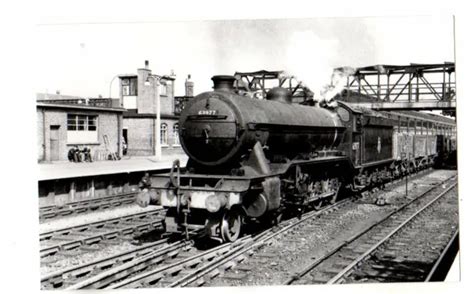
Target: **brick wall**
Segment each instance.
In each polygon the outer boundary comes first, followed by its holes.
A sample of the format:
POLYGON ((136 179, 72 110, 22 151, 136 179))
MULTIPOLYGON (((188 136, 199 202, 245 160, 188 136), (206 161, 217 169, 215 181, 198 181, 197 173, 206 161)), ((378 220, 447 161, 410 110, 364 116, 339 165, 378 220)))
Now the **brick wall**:
POLYGON ((167 144, 162 145, 162 154, 164 155, 177 154, 181 154, 184 152, 183 151, 179 142, 175 142, 175 136, 173 131, 174 129, 174 125, 178 123, 178 119, 165 119, 161 118, 161 124, 166 124, 168 130, 167 135, 167 144))
POLYGON ((104 135, 107 135, 109 143, 109 147, 112 152, 119 152, 119 140, 121 139, 122 133, 121 126, 119 126, 119 118, 121 116, 114 113, 103 113, 99 114, 98 121, 98 141, 100 144, 98 147, 97 145, 90 147, 93 155, 96 154, 96 150, 100 150, 105 151, 104 135))
POLYGON ((174 113, 174 108, 173 110, 174 104, 173 98, 168 95, 166 96, 163 95, 160 95, 160 114, 170 114, 174 113))
POLYGON ((124 126, 127 130, 128 137, 127 152, 127 156, 149 156, 154 155, 154 123, 155 119, 151 118, 124 118, 124 126))
POLYGON ((51 142, 50 129, 52 125, 58 125, 59 127, 58 131, 59 147, 59 160, 62 161, 67 160, 67 148, 66 144, 67 138, 67 113, 63 110, 55 110, 45 109, 44 114, 44 124, 43 121, 43 115, 41 109, 37 110, 38 118, 38 137, 41 138, 41 145, 37 147, 39 147, 39 152, 43 153, 43 143, 44 141, 45 156, 41 156, 40 160, 51 161, 51 142))
POLYGON ((110 113, 104 112, 98 113, 95 111, 92 113, 85 111, 58 109, 37 108, 37 139, 38 161, 51 161, 51 126, 59 126, 58 130, 59 152, 59 161, 68 161, 67 155, 68 151, 76 145, 80 148, 86 147, 90 148, 93 156, 102 151, 105 151, 104 135, 108 136, 111 152, 119 152, 119 132, 122 133, 120 124, 119 123, 121 114, 117 113, 110 113), (95 142, 80 144, 68 143, 67 132, 67 113, 91 115, 98 115, 98 122, 97 141, 95 142), (43 119, 43 113, 42 109, 44 109, 44 122, 43 119))
POLYGON ((155 78, 147 78, 151 75, 151 71, 147 69, 138 69, 137 74, 138 74, 137 79, 137 109, 138 113, 145 114, 153 113, 153 114, 157 113, 156 99, 157 93, 156 94, 157 88, 157 83, 155 78), (148 85, 144 84, 147 83, 148 85))
POLYGON ((166 87, 166 95, 162 95, 160 91, 160 114, 166 114, 171 115, 169 114, 174 114, 174 81, 166 81, 166 84, 160 86, 162 87, 166 87))
POLYGON ((46 147, 44 144, 44 140, 43 121, 43 114, 41 109, 37 109, 37 133, 36 131, 37 137, 37 147, 38 161, 44 161, 45 159, 44 148, 46 147))

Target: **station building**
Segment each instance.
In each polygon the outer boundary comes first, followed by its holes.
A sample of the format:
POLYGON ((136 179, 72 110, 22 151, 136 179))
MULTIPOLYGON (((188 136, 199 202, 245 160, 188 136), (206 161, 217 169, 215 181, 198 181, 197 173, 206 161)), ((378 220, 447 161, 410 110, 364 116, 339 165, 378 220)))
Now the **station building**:
POLYGON ((155 75, 149 68, 148 60, 144 62, 146 67, 137 69, 135 74, 119 74, 119 98, 86 98, 61 94, 37 93, 37 126, 38 162, 68 161, 68 151, 76 146, 80 149, 89 148, 94 161, 110 159, 110 154, 115 154, 119 157, 126 156, 163 156, 184 155, 179 140, 178 129, 179 115, 187 101, 193 98, 193 84, 189 75, 185 82, 186 96, 175 97, 175 75, 155 75))
POLYGON ((124 109, 120 107, 118 99, 90 98, 84 98, 58 94, 39 93, 37 96, 37 138, 38 162, 68 161, 68 151, 76 146, 81 149, 88 147, 94 160, 104 160, 108 158, 108 154, 113 153, 119 156, 122 156, 122 145, 121 138, 123 122, 123 115, 124 109))
MULTIPOLYGON (((119 93, 121 105, 126 109, 123 115, 123 135, 124 141, 127 146, 127 155, 134 156, 155 156, 184 154, 179 141, 178 126, 179 114, 182 109, 185 102, 189 100, 188 96, 175 97, 175 77, 174 73, 167 75, 154 75, 150 69, 148 61, 145 61, 145 67, 137 69, 137 74, 118 74, 120 87, 119 93)), ((189 75, 186 84, 186 92, 191 98, 193 89, 193 85, 189 75)))

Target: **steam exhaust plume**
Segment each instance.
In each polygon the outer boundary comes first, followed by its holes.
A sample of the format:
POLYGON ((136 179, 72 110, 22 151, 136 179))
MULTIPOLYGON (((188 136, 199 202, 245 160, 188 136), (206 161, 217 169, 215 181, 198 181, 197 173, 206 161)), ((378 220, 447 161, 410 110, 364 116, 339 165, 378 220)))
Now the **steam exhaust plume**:
POLYGON ((287 51, 287 58, 289 61, 287 68, 283 75, 287 77, 293 76, 300 82, 302 86, 309 88, 314 94, 314 100, 318 101, 321 105, 329 105, 334 104, 334 97, 344 89, 347 77, 355 73, 355 69, 351 67, 345 67, 334 69, 338 52, 338 39, 323 39, 311 31, 300 31, 292 34, 289 40, 287 51))

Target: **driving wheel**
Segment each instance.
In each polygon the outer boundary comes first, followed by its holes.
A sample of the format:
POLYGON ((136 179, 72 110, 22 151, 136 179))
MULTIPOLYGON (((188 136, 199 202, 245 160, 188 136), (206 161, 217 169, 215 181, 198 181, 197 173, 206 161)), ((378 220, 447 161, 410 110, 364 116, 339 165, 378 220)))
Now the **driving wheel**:
POLYGON ((241 229, 242 221, 240 214, 235 211, 231 210, 225 212, 222 218, 221 225, 221 236, 224 242, 233 242, 237 240, 240 234, 241 229))

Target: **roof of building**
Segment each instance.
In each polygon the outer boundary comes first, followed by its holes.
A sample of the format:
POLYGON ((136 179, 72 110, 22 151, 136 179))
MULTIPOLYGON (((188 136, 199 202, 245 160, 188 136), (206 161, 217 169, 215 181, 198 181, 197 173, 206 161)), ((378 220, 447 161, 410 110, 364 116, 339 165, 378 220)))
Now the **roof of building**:
POLYGON ((89 110, 112 111, 120 111, 122 112, 126 110, 120 105, 120 99, 104 98, 86 98, 77 96, 69 95, 57 94, 41 93, 37 93, 36 96, 37 107, 60 108, 76 109, 89 110))
POLYGON ((51 103, 37 102, 37 108, 47 108, 66 109, 87 110, 95 111, 108 112, 122 112, 126 111, 126 109, 117 107, 104 107, 94 106, 82 104, 73 104, 51 103))
POLYGON ((117 77, 122 78, 126 78, 135 77, 139 76, 135 73, 129 73, 125 74, 118 74, 117 77))
POLYGON ((83 97, 71 95, 56 94, 46 93, 36 93, 36 100, 68 100, 79 99, 83 98, 83 97))
MULTIPOLYGON (((137 110, 135 109, 128 109, 123 115, 124 118, 155 118, 158 116, 154 113, 137 113, 137 110)), ((160 114, 160 118, 165 119, 171 119, 178 120, 179 118, 179 116, 178 115, 170 114, 160 114)))

